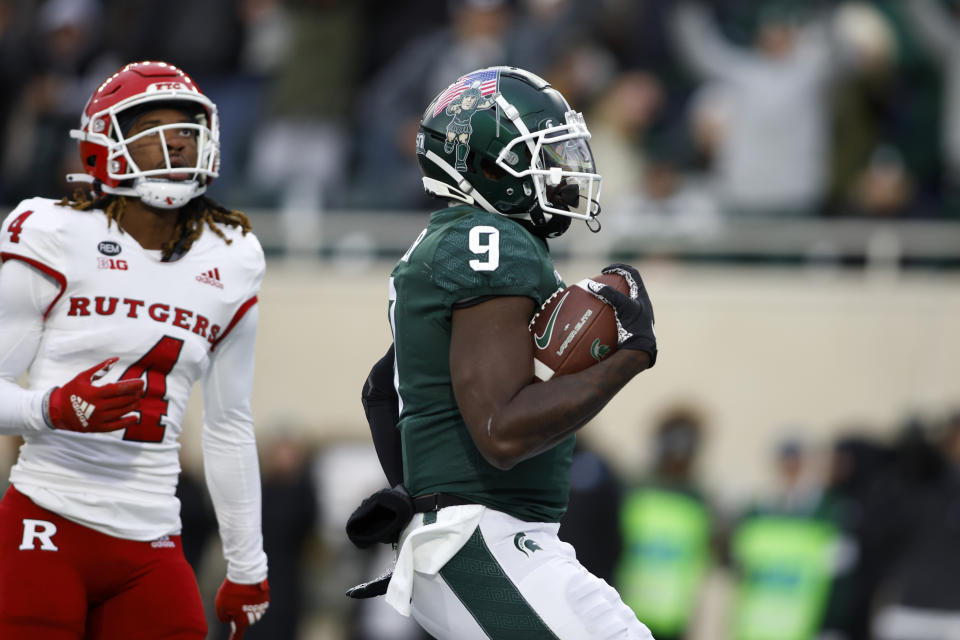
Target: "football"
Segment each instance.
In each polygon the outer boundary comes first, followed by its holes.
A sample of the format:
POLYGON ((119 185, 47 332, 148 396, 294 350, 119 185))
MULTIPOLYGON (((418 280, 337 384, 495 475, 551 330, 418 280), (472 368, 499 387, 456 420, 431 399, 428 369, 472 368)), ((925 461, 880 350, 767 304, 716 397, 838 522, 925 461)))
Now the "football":
POLYGON ((589 278, 557 291, 545 301, 529 325, 534 345, 534 372, 537 380, 546 381, 554 377, 578 372, 598 362, 616 350, 618 342, 616 318, 612 307, 587 290, 587 281, 591 280, 612 286, 625 294, 629 294, 629 285, 622 276, 612 273, 589 278))

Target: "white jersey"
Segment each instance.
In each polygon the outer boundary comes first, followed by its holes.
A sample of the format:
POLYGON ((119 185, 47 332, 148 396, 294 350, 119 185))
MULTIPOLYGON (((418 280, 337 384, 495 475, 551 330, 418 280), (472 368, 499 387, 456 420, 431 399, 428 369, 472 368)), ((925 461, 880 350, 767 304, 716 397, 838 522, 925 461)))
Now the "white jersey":
MULTIPOLYGON (((245 316, 255 318, 255 304, 266 264, 256 236, 222 224, 219 228, 233 243, 228 245, 207 227, 185 255, 173 262, 161 262, 159 252, 144 250, 129 234, 124 233, 99 210, 78 211, 47 199, 36 198, 23 201, 7 218, 0 229, 0 260, 25 262, 59 284, 60 291, 45 312, 39 347, 28 371, 30 389, 43 390, 66 383, 82 371, 114 355, 120 359, 100 383, 139 378, 146 382, 139 423, 120 432, 82 433, 50 429, 25 431, 25 442, 10 478, 13 484, 36 503, 67 518, 113 536, 135 540, 150 540, 180 532, 179 503, 174 494, 180 469, 178 453, 182 419, 193 384, 207 376, 214 356, 245 316)), ((252 443, 252 420, 247 397, 238 412, 252 443)), ((216 424, 208 425, 205 414, 205 447, 209 428, 216 440, 216 424)), ((236 371, 238 377, 252 380, 252 371, 236 371)), ((259 490, 256 486, 257 510, 259 514, 259 490)), ((254 478, 259 478, 254 455, 254 478)), ((259 542, 259 515, 255 523, 259 542)))

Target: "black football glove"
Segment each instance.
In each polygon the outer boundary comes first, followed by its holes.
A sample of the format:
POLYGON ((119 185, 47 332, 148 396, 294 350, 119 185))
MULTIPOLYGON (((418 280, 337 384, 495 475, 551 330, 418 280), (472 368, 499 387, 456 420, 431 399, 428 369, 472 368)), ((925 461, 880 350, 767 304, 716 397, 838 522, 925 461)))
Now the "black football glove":
POLYGON ((387 591, 393 572, 389 569, 378 577, 366 582, 353 586, 346 591, 346 596, 356 599, 365 599, 384 595, 387 591))
POLYGON ((654 315, 652 305, 639 273, 636 269, 628 265, 616 263, 602 269, 603 274, 615 273, 625 278, 630 287, 630 295, 625 295, 612 286, 590 284, 591 291, 614 308, 618 327, 618 347, 644 351, 650 356, 650 368, 654 367, 657 357, 657 347, 654 326, 654 315))

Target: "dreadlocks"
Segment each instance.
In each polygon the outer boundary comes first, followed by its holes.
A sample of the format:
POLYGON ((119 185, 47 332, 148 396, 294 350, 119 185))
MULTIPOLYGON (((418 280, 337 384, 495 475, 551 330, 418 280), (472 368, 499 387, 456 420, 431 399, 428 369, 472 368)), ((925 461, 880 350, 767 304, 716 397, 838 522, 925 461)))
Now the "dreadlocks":
MULTIPOLYGON (((252 229, 251 223, 246 215, 239 211, 228 209, 205 195, 190 201, 179 210, 174 237, 162 246, 162 259, 168 260, 187 251, 201 234, 205 224, 228 244, 232 243, 215 223, 222 223, 230 226, 239 227, 244 235, 252 229)), ((126 197, 107 194, 99 194, 94 198, 86 191, 79 189, 74 192, 72 198, 64 197, 59 204, 79 210, 102 209, 106 213, 109 225, 115 223, 119 226, 125 211, 126 197)))

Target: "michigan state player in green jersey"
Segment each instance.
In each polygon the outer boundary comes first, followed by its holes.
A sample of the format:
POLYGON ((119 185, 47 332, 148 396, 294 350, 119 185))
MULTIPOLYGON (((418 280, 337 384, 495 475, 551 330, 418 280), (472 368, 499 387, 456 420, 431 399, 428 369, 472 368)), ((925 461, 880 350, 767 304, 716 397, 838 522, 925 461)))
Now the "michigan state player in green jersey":
MULTIPOLYGON (((578 564, 573 549, 556 536, 566 506, 574 435, 634 376, 653 365, 657 353, 652 309, 638 272, 627 265, 610 265, 631 281, 632 297, 603 286, 594 292, 614 307, 620 327, 618 351, 583 372, 535 384, 529 322, 539 305, 563 284, 549 255, 547 240, 565 232, 575 218, 597 230, 600 176, 595 169, 584 118, 570 108, 562 95, 537 76, 516 68, 496 67, 468 73, 439 95, 425 111, 416 144, 426 190, 451 204, 431 215, 429 223, 394 267, 390 280, 389 316, 394 338, 393 355, 378 366, 392 368, 399 423, 388 428, 400 435, 399 469, 416 511, 399 538, 397 561, 386 600, 403 614, 411 614, 434 638, 515 639, 650 638, 649 632, 611 587, 578 564), (473 110, 454 146, 448 136, 452 116, 446 107, 465 91, 475 91, 489 108, 473 110)), ((364 396, 376 378, 376 366, 364 396)))

